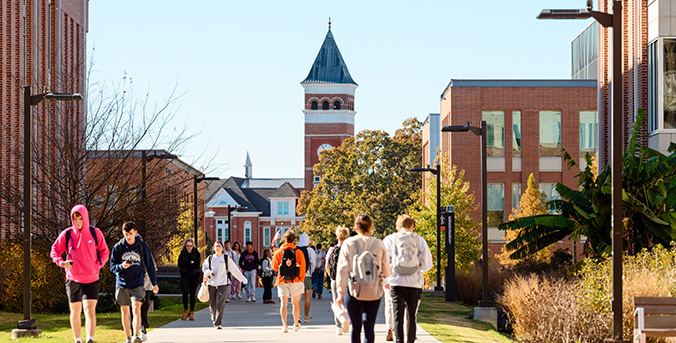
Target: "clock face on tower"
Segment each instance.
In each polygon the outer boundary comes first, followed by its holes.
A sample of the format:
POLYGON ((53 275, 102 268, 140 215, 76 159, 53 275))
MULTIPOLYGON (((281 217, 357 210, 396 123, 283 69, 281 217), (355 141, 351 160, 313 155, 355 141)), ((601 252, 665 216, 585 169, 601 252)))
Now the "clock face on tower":
POLYGON ((333 147, 329 144, 325 143, 325 144, 320 145, 317 150, 317 155, 319 156, 321 151, 327 150, 332 148, 333 147))

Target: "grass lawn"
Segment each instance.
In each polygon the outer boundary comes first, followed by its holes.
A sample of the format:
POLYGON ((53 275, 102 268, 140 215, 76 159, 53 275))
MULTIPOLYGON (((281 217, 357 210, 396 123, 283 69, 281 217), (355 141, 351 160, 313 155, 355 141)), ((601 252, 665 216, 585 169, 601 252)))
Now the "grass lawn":
MULTIPOLYGON (((43 330, 43 334, 38 338, 28 338, 17 340, 11 340, 11 330, 15 328, 18 321, 23 319, 23 314, 11 313, 0 313, 0 343, 9 342, 73 342, 72 333, 70 327, 68 314, 37 314, 33 316, 37 319, 38 328, 43 330)), ((96 343, 105 343, 122 342, 126 339, 122 330, 120 312, 110 313, 97 314, 97 327, 95 337, 96 343)), ((149 322, 152 327, 148 330, 159 327, 178 319, 183 312, 183 307, 181 297, 163 297, 162 309, 149 313, 149 322)), ((209 305, 197 302, 196 311, 204 308, 209 305)), ((84 314, 82 332, 83 339, 85 339, 84 322, 84 314)))
POLYGON ((418 314, 418 324, 425 330, 438 340, 445 343, 456 342, 482 342, 511 343, 513 341, 496 331, 490 324, 465 318, 472 312, 474 308, 458 303, 446 303, 444 297, 434 297, 427 293, 423 293, 418 314))

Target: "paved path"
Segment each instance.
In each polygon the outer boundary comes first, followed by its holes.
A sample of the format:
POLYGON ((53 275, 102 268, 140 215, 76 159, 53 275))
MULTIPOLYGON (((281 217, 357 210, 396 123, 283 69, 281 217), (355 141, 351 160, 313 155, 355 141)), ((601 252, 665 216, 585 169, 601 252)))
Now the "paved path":
MULTIPOLYGON (((223 322, 223 330, 216 330, 212 325, 208 308, 195 313, 195 321, 184 321, 178 320, 148 333, 148 343, 199 342, 244 342, 248 343, 269 342, 291 342, 295 343, 310 342, 324 343, 337 342, 345 343, 350 341, 350 333, 337 337, 330 305, 331 294, 325 289, 323 300, 312 299, 311 313, 314 317, 308 324, 304 323, 301 329, 296 333, 291 326, 288 334, 281 333, 281 321, 279 313, 279 300, 276 296, 276 290, 273 290, 273 299, 278 303, 274 304, 262 304, 262 289, 257 289, 257 303, 248 303, 243 300, 232 300, 226 304, 223 322)), ((383 308, 382 304, 375 329, 376 341, 385 342, 386 331, 383 313, 383 308)), ((439 342, 418 326, 417 343, 439 342)), ((293 322, 291 314, 291 306, 289 303, 289 323, 293 322)))

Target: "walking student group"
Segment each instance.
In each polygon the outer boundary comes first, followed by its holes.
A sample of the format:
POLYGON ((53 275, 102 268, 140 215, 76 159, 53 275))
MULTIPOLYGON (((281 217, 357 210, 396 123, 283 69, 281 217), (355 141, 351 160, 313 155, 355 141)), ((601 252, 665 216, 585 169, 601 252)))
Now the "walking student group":
MULTIPOLYGON (((426 241, 414 232, 415 220, 407 215, 400 215, 396 222, 396 232, 381 240, 370 235, 374 224, 368 215, 362 214, 355 218, 352 234, 345 225, 335 228, 336 241, 325 254, 320 243, 313 247, 306 232, 299 235, 292 229, 284 233, 281 246, 275 249, 266 248, 260 257, 251 242, 246 242, 243 251, 240 242, 216 241, 213 245, 213 252, 203 260, 193 240, 187 238, 178 257, 184 311, 180 320, 194 320, 195 299, 208 303, 214 328, 222 330, 225 305, 232 300, 246 298, 246 302, 256 302, 255 287, 257 281, 264 287, 263 303, 276 304, 272 297, 272 288, 276 287, 280 303, 281 333, 298 332, 302 325, 311 321, 311 298, 322 299, 325 274, 331 295, 337 336, 351 332, 351 342, 361 342, 362 332, 366 343, 375 342, 374 328, 381 301, 384 297, 387 330, 386 341, 413 343, 416 339, 416 315, 424 283, 422 273, 432 268, 432 257, 426 241), (288 321, 288 301, 292 304, 292 322, 288 321), (304 316, 301 321, 301 296, 304 301, 304 316)), ((52 246, 50 256, 55 263, 66 270, 65 288, 69 301, 71 326, 75 343, 93 343, 96 326, 96 305, 99 293, 99 270, 110 260, 110 270, 116 274, 115 301, 120 307, 122 325, 127 342, 140 343, 147 340, 148 312, 151 294, 158 293, 156 266, 150 248, 138 233, 134 222, 128 221, 122 224, 122 238, 109 250, 102 231, 90 225, 88 211, 83 205, 76 205, 71 211, 70 217, 72 225, 61 232, 52 246), (81 313, 85 314, 85 339, 82 338, 81 313)))

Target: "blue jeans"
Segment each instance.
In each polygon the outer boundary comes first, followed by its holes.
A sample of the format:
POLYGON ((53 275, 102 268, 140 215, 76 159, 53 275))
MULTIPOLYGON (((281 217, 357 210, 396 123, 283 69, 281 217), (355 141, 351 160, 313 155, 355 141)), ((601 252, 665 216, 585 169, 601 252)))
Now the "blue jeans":
POLYGON ((247 280, 246 289, 246 295, 247 299, 253 297, 255 297, 255 290, 256 274, 256 270, 252 270, 248 271, 244 271, 244 275, 247 280))
POLYGON ((312 281, 313 287, 317 289, 317 293, 318 295, 322 295, 323 294, 324 284, 324 271, 323 269, 319 271, 314 271, 312 274, 312 281))

